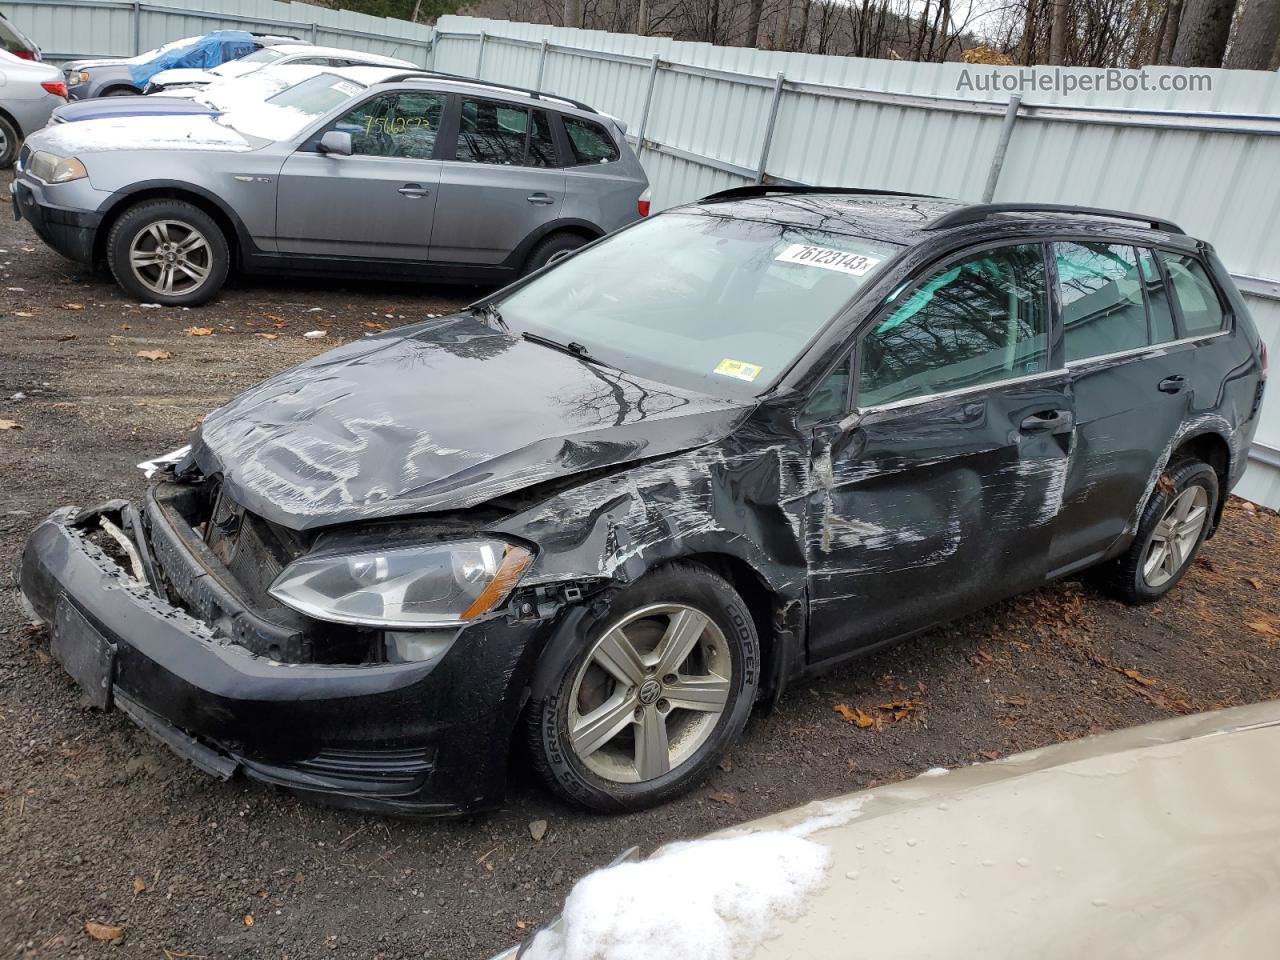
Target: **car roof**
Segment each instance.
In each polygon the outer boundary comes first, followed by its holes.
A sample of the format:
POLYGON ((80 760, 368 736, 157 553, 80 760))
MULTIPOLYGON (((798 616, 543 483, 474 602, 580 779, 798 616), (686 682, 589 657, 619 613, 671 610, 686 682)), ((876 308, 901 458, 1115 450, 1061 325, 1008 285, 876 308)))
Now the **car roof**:
POLYGON ((303 42, 275 44, 273 50, 287 54, 300 54, 366 58, 374 60, 399 61, 401 58, 393 58, 369 52, 350 49, 315 45, 303 42))
POLYGON ((617 122, 616 118, 601 113, 589 105, 571 98, 551 93, 479 80, 443 73, 422 70, 421 72, 401 71, 402 82, 413 84, 429 84, 433 86, 465 93, 470 92, 485 96, 497 96, 505 100, 543 108, 551 107, 559 111, 588 115, 595 119, 617 122))
MULTIPOLYGON (((722 191, 676 209, 698 211, 741 219, 754 219, 843 233, 906 245, 961 232, 975 235, 1013 226, 1031 226, 1043 228, 1082 227, 1098 232, 1117 231, 1157 235, 1164 239, 1184 237, 1182 229, 1166 219, 1128 212, 1059 204, 1020 203, 976 204, 954 199, 875 190, 791 185, 754 185, 722 191)), ((1180 239, 1177 245, 1184 246, 1188 241, 1180 239)))

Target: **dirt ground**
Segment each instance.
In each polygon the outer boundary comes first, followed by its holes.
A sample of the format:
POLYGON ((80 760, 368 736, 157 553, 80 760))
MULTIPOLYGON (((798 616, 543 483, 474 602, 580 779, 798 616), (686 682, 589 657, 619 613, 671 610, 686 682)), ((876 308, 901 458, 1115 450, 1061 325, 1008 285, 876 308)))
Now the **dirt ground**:
POLYGON ((144 483, 136 462, 179 445, 203 413, 269 374, 371 329, 420 319, 469 299, 474 291, 390 285, 241 281, 215 304, 196 310, 144 309, 124 299, 110 281, 61 260, 0 205, 0 419, 19 426, 0 430, 0 768, 0 956, 199 958, 486 958, 556 911, 575 878, 636 843, 644 850, 822 797, 1170 715, 1275 697, 1280 689, 1280 600, 1276 582, 1278 517, 1232 500, 1223 527, 1182 585, 1160 604, 1135 610, 1110 601, 1079 581, 1060 582, 790 690, 775 713, 756 715, 740 744, 705 786, 663 809, 616 818, 585 814, 554 801, 516 761, 504 809, 471 821, 407 822, 333 811, 251 783, 216 783, 173 756, 120 715, 89 712, 50 655, 45 631, 26 626, 7 576, 31 528, 53 507, 139 494, 144 483), (87 920, 124 928, 117 947, 89 938, 87 920), (542 840, 534 840, 530 824, 547 823, 542 840))

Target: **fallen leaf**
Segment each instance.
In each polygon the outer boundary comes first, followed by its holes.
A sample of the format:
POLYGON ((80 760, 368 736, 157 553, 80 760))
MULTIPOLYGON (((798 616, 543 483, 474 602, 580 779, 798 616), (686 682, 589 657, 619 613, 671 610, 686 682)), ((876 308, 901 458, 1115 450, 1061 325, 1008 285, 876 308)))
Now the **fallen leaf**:
POLYGON ((1141 674, 1137 671, 1132 669, 1126 669, 1122 671, 1125 676, 1143 686, 1152 686, 1156 685, 1157 681, 1141 674))
POLYGON ((864 729, 873 727, 877 729, 881 728, 881 721, 877 718, 859 708, 850 708, 844 704, 836 704, 832 709, 849 722, 854 724, 858 727, 864 729))
POLYGON ((1258 633, 1270 636, 1280 636, 1280 632, 1271 621, 1254 621, 1246 624, 1246 626, 1258 633))
POLYGON ((142 893, 146 890, 146 884, 142 877, 138 876, 135 876, 132 881, 132 886, 133 894, 136 896, 142 893))
POLYGON ((65 303, 61 305, 63 309, 78 311, 84 309, 83 305, 78 303, 65 303))
POLYGON ((253 916, 250 914, 246 914, 243 918, 243 922, 246 927, 250 927, 254 925, 255 921, 253 916))
POLYGON ((288 325, 288 321, 276 315, 266 314, 265 318, 273 322, 273 323, 278 329, 288 325))
POLYGON ((730 757, 725 757, 720 761, 718 765, 721 770, 725 772, 731 772, 734 768, 733 762, 730 757))
POLYGON ((1256 589, 1260 590, 1264 588, 1264 583, 1260 578, 1254 577, 1246 578, 1247 582, 1252 585, 1256 589))
POLYGON ((22 429, 22 426, 13 420, 0 418, 0 430, 5 430, 22 429))
POLYGON ((25 318, 30 318, 36 316, 32 313, 28 312, 16 311, 13 316, 25 318))
POLYGON ((526 921, 518 919, 515 923, 516 928, 520 930, 524 930, 528 927, 528 923, 526 921))
POLYGON ((171 352, 160 350, 143 350, 136 353, 137 357, 154 361, 167 360, 172 358, 171 352))
POLYGON ((979 751, 979 756, 992 761, 997 760, 1000 756, 997 751, 979 751))
POLYGON ((365 321, 364 326, 370 329, 380 331, 384 331, 388 329, 388 324, 372 321, 365 321))
POLYGON ((913 698, 909 699, 897 700, 877 705, 876 709, 890 714, 895 721, 903 720, 917 713, 922 704, 920 700, 913 698))
POLYGON ((254 334, 254 336, 265 339, 269 340, 273 340, 278 338, 279 334, 271 333, 260 332, 254 334))
POLYGON ((548 824, 546 820, 539 819, 529 823, 528 828, 530 835, 534 841, 541 841, 547 832, 548 824))
POLYGON ((1009 706, 1024 707, 1029 706, 1031 702, 1029 698, 1019 695, 1014 695, 1005 698, 1004 702, 1009 706))
POLYGON ((186 334, 190 336, 200 337, 213 335, 214 331, 213 328, 193 326, 186 330, 186 334))
POLYGON ((123 939, 127 928, 123 925, 110 925, 92 920, 84 922, 84 929, 88 936, 95 940, 107 942, 119 941, 123 939))
POLYGON ((37 648, 35 652, 37 658, 41 664, 49 664, 51 661, 51 657, 44 651, 37 648))
POLYGON ((130 325, 126 323, 121 323, 118 329, 123 330, 130 330, 130 325))
POLYGON ((737 805, 738 800, 735 794, 727 791, 716 791, 708 794, 708 798, 714 802, 726 805, 737 805))

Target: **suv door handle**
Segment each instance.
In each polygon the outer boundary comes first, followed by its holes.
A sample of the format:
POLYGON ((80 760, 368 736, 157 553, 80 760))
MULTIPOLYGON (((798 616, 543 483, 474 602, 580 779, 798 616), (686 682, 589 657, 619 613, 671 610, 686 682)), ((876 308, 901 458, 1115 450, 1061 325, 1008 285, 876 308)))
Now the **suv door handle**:
POLYGON ((1074 418, 1071 411, 1058 409, 1048 409, 1032 414, 1023 419, 1021 423, 1021 430, 1028 432, 1041 432, 1062 433, 1070 431, 1074 423, 1074 418))
POLYGON ((429 191, 420 184, 414 183, 408 183, 399 188, 397 192, 406 197, 411 198, 421 198, 427 196, 429 191))
POLYGON ((1173 394, 1181 392, 1185 385, 1185 378, 1180 375, 1173 375, 1161 380, 1158 384, 1158 389, 1162 392, 1173 394))
POLYGON ((545 193, 540 192, 529 195, 527 198, 528 202, 535 204, 549 205, 554 203, 556 199, 545 193))

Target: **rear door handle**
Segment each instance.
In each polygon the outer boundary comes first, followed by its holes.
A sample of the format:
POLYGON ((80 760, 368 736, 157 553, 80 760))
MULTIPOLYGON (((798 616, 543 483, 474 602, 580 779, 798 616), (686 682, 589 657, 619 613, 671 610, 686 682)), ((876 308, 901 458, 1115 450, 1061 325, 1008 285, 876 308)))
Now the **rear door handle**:
POLYGON ((1185 383, 1185 378, 1180 375, 1172 375, 1160 381, 1157 388, 1162 392, 1173 394, 1179 393, 1184 389, 1185 383))
POLYGON ((397 192, 406 197, 411 198, 421 198, 427 196, 429 191, 420 184, 414 183, 408 183, 399 188, 397 192))
POLYGON ((1037 412, 1028 416, 1021 422, 1021 430, 1028 432, 1040 432, 1063 433, 1071 430, 1074 422, 1072 411, 1057 409, 1050 409, 1037 412))
POLYGON ((555 202, 555 198, 545 193, 538 192, 530 195, 527 198, 528 202, 535 204, 548 205, 555 202))

